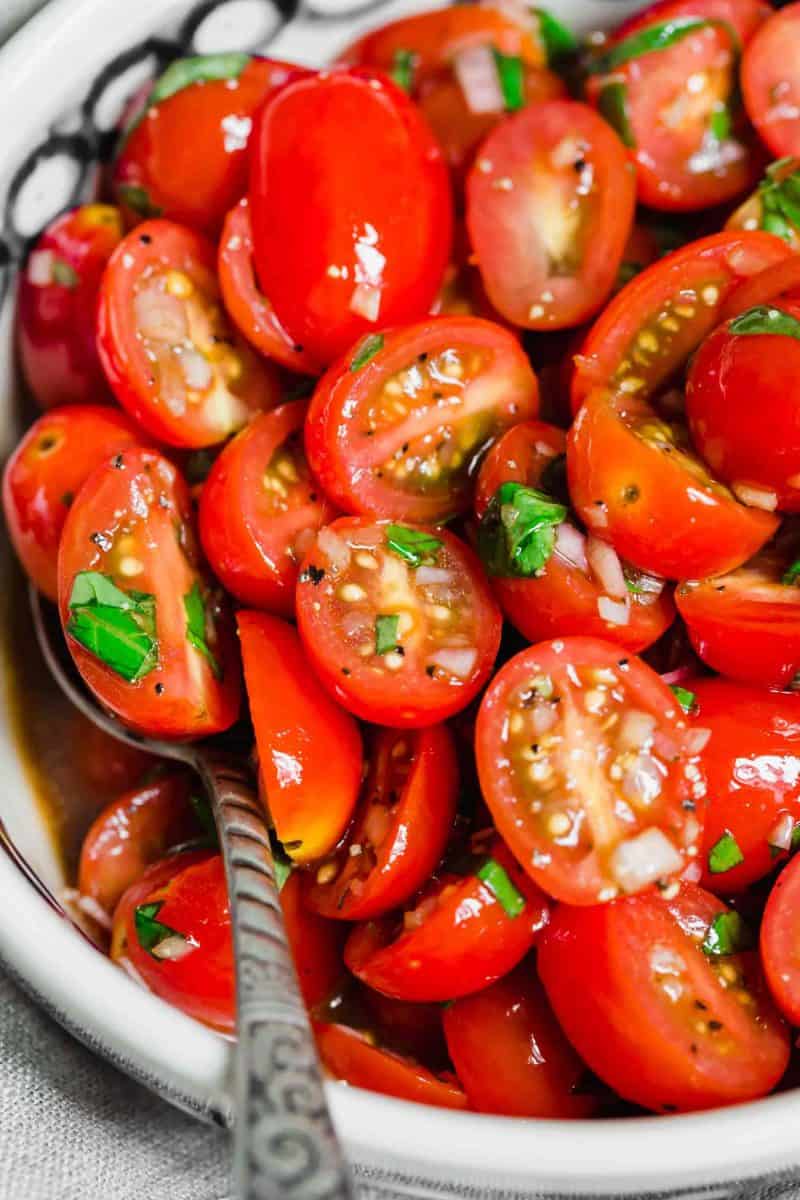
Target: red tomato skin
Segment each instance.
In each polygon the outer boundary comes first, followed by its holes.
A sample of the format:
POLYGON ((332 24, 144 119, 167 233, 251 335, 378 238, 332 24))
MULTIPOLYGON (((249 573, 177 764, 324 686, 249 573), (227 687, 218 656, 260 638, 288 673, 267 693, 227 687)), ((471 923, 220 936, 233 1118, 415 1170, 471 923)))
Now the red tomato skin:
POLYGON ((409 98, 389 78, 361 69, 337 69, 288 84, 263 107, 254 127, 250 185, 251 218, 257 278, 286 331, 303 349, 322 364, 330 363, 363 335, 385 327, 420 319, 431 309, 450 256, 452 233, 451 199, 447 170, 435 140, 409 98), (355 286, 361 284, 380 291, 379 314, 371 321, 351 308, 355 286))
POLYGON ((359 346, 352 347, 326 373, 317 385, 309 408, 305 437, 306 451, 311 468, 328 496, 344 511, 425 523, 436 521, 469 504, 469 488, 463 485, 444 495, 415 493, 376 483, 367 464, 356 457, 353 445, 358 410, 382 381, 413 362, 417 356, 448 345, 474 347, 493 355, 486 369, 464 388, 464 405, 468 403, 470 387, 478 394, 487 384, 502 390, 496 422, 500 428, 537 415, 539 404, 538 382, 517 339, 510 331, 479 317, 430 317, 423 323, 384 332, 382 346, 364 366, 354 372, 351 365, 359 346))
POLYGON ((541 979, 563 1031, 590 1068, 623 1097, 652 1111, 696 1111, 755 1099, 771 1091, 786 1070, 790 1047, 788 1032, 770 1003, 755 953, 736 954, 735 961, 743 967, 758 1004, 760 1024, 736 998, 720 986, 696 940, 686 930, 688 921, 705 927, 727 906, 695 885, 684 883, 678 896, 667 903, 653 891, 592 907, 559 907, 539 947, 537 962, 541 979), (689 981, 712 1019, 719 1017, 724 1030, 735 1039, 729 1053, 709 1047, 708 1023, 677 1013, 675 1004, 654 980, 649 955, 657 947, 680 955, 689 966, 689 981), (706 1031, 694 1033, 699 1023, 706 1031))
POLYGON ((539 420, 526 420, 514 425, 498 438, 483 457, 476 482, 473 506, 478 521, 482 518, 497 489, 506 481, 522 482, 544 491, 542 476, 547 467, 566 452, 566 433, 556 426, 539 420))
POLYGON ((72 210, 56 218, 39 237, 19 277, 17 301, 17 342, 24 376, 39 406, 46 409, 62 404, 87 404, 107 401, 109 397, 107 384, 98 357, 95 340, 95 312, 98 292, 105 264, 124 234, 120 212, 110 205, 90 204, 72 210), (59 264, 68 282, 37 282, 37 266, 47 262, 44 254, 59 264))
POLYGON ((322 857, 336 845, 348 825, 356 805, 361 782, 363 755, 361 737, 356 721, 334 703, 316 679, 297 634, 289 624, 266 614, 242 611, 237 615, 247 689, 260 759, 260 769, 267 792, 271 816, 286 851, 295 861, 303 863, 322 857))
POLYGON ((70 504, 89 475, 112 455, 140 442, 143 437, 128 417, 108 406, 90 405, 71 405, 46 414, 34 422, 10 456, 3 472, 2 496, 5 519, 14 548, 29 578, 51 600, 57 599, 57 563, 59 542, 70 504))
POLYGON ((707 890, 727 896, 741 893, 775 868, 776 854, 770 849, 769 838, 781 816, 789 813, 794 823, 800 819, 800 696, 741 685, 719 678, 697 678, 682 684, 696 697, 691 719, 696 726, 711 733, 699 755, 700 765, 706 779, 708 795, 705 819, 702 858, 704 872, 701 883, 707 890), (734 837, 745 860, 722 874, 709 871, 708 853, 727 831, 734 837))
MULTIPOLYGON (((410 733, 414 746, 414 763, 392 821, 392 826, 378 849, 376 862, 356 896, 351 890, 345 873, 329 885, 316 883, 308 890, 308 905, 323 916, 343 920, 371 919, 405 903, 429 880, 442 856, 453 827, 459 782, 458 763, 453 738, 446 726, 438 725, 410 733)), ((369 775, 361 809, 356 812, 355 821, 346 845, 359 844, 361 830, 360 817, 364 817, 373 798, 369 775)))
POLYGON ((246 382, 236 394, 237 406, 222 419, 216 413, 172 414, 160 400, 159 387, 139 334, 133 303, 136 282, 149 267, 163 269, 176 268, 201 281, 212 297, 216 297, 216 248, 200 235, 173 222, 160 219, 140 224, 123 239, 110 259, 103 277, 97 315, 97 345, 105 375, 120 405, 158 442, 179 447, 198 448, 219 443, 260 411, 276 406, 279 396, 279 380, 274 368, 240 344, 236 347, 240 358, 246 358, 246 382))
POLYGON ((526 901, 525 910, 511 919, 489 887, 474 875, 457 880, 456 888, 419 927, 392 935, 395 918, 355 925, 345 946, 344 959, 349 970, 368 987, 394 999, 417 1002, 444 1001, 479 991, 514 968, 531 948, 549 918, 549 903, 543 892, 526 876, 499 838, 491 845, 490 856, 502 867, 526 901))
POLYGON ((144 189, 149 200, 150 216, 161 216, 185 224, 214 239, 218 235, 226 213, 240 198, 247 188, 249 135, 255 113, 265 98, 303 70, 295 65, 253 56, 236 78, 195 82, 148 108, 131 132, 126 136, 113 168, 112 187, 131 225, 140 222, 143 216, 126 202, 124 188, 144 189))
POLYGON ((531 962, 523 962, 516 970, 482 991, 452 1002, 445 1010, 442 1017, 449 1053, 472 1110, 508 1116, 569 1119, 589 1117, 597 1106, 592 1096, 574 1091, 586 1069, 558 1026, 531 962))
POLYGON ((301 872, 292 871, 280 892, 280 899, 286 931, 303 1000, 309 1010, 327 1001, 342 981, 345 974, 341 954, 344 938, 344 928, 314 912, 304 901, 301 872))
POLYGON ((679 588, 676 594, 679 611, 686 624, 692 646, 706 665, 733 680, 756 687, 780 688, 789 687, 800 668, 800 611, 796 604, 774 604, 744 601, 730 612, 714 593, 710 581, 696 591, 679 588))
POLYGON ((747 114, 770 152, 777 158, 800 155, 800 140, 792 110, 800 93, 794 64, 800 39, 800 5, 793 3, 771 14, 746 47, 741 66, 741 88, 747 114))
POLYGON ((259 416, 226 445, 214 463, 202 488, 198 516, 200 537, 206 557, 219 580, 241 603, 289 618, 294 614, 294 596, 298 567, 297 555, 286 552, 307 531, 312 532, 336 517, 335 509, 310 480, 305 503, 283 514, 258 509, 258 495, 264 494, 263 481, 266 466, 287 438, 302 431, 306 409, 304 401, 294 401, 259 416))
POLYGON ((704 0, 700 3, 695 0, 659 0, 626 18, 614 31, 612 43, 618 43, 639 30, 655 24, 687 16, 722 22, 732 26, 742 44, 747 42, 772 11, 769 5, 759 0, 704 0))
POLYGON ((751 308, 784 298, 788 301, 797 301, 800 297, 800 256, 791 253, 788 258, 779 261, 746 279, 733 288, 721 310, 719 324, 737 316, 751 308))
POLYGON ((800 940, 797 926, 800 909, 800 858, 795 857, 783 869, 772 888, 764 910, 760 931, 760 952, 764 971, 773 999, 785 1018, 794 1026, 800 1025, 800 940))
POLYGON ((320 1055, 324 1064, 333 1075, 351 1085, 412 1102, 454 1109, 463 1109, 467 1107, 466 1097, 455 1081, 437 1077, 415 1061, 373 1044, 363 1032, 342 1025, 314 1022, 314 1030, 320 1055))

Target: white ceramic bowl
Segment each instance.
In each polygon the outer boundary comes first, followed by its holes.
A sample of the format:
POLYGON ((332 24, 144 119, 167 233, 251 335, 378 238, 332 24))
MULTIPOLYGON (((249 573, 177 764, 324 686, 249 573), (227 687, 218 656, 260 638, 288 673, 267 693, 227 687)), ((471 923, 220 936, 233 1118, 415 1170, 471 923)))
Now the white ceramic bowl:
MULTIPOLYGON (((0 51, 4 119, 0 124, 0 193, 3 239, 0 246, 0 414, 0 453, 8 451, 22 420, 10 335, 13 304, 13 266, 24 254, 25 244, 56 211, 91 194, 94 162, 126 96, 144 79, 155 61, 182 52, 257 48, 311 65, 323 63, 358 32, 423 4, 381 0, 287 0, 214 0, 192 4, 184 0, 54 0, 0 51)), ((792 1168, 800 1164, 800 1091, 709 1114, 595 1122, 525 1121, 457 1113, 408 1104, 330 1082, 328 1092, 336 1124, 362 1179, 383 1195, 504 1195, 593 1196, 605 1193, 716 1198, 797 1195, 792 1168)), ((231 1044, 137 987, 46 902, 40 885, 57 894, 65 886, 60 854, 32 783, 37 764, 24 763, 18 751, 18 723, 7 657, 0 721, 0 813, 10 853, 0 855, 0 955, 6 967, 67 1030, 172 1102, 207 1119, 227 1124, 232 1116, 228 1090, 231 1044)), ((555 0, 548 6, 577 30, 609 25, 638 4, 627 0, 555 0)), ((5 546, 0 548, 1 590, 0 633, 5 641, 31 638, 8 585, 15 573, 5 546)), ((52 738, 66 737, 54 716, 52 738)), ((45 705, 59 703, 44 691, 45 705)))

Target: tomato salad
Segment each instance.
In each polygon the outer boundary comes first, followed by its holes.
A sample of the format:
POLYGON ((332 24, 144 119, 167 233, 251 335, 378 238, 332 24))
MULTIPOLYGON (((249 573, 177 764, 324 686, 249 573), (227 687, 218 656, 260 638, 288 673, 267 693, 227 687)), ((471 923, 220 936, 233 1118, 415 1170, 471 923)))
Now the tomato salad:
MULTIPOLYGON (((161 739, 245 735, 269 824, 287 930, 322 1060, 334 1077, 408 1101, 527 1118, 683 1112, 752 1100, 786 1084, 800 1009, 800 455, 800 71, 785 47, 800 38, 800 3, 773 12, 760 0, 663 0, 581 45, 547 10, 482 0, 402 19, 366 34, 323 71, 230 52, 176 61, 128 109, 103 198, 58 217, 34 243, 20 279, 17 330, 21 367, 40 414, 9 458, 2 487, 6 524, 24 571, 59 610, 67 646, 86 685, 129 728, 161 739)), ((120 793, 92 819, 75 879, 81 920, 116 962, 166 1001, 225 1034, 235 1030, 233 951, 224 873, 208 808, 192 774, 130 754, 114 776, 120 793)))

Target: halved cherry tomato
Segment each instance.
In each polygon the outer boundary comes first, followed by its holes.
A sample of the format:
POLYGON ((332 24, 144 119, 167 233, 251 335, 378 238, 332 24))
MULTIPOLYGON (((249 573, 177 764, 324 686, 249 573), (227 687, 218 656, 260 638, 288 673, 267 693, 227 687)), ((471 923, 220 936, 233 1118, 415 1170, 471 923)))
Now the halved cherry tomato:
POLYGON ((727 220, 725 229, 762 229, 781 237, 796 253, 800 248, 800 159, 787 157, 768 166, 764 177, 756 189, 734 212, 727 220))
POLYGON ((419 1062, 436 1071, 450 1063, 442 1025, 443 1007, 437 1003, 422 1004, 396 1000, 357 983, 356 1002, 362 1005, 368 1019, 367 1029, 374 1035, 379 1045, 410 1056, 419 1062))
POLYGON ((538 384, 516 336, 496 324, 473 317, 432 317, 422 324, 364 338, 325 374, 313 395, 306 427, 306 449, 311 467, 329 496, 346 511, 432 523, 467 507, 477 463, 486 446, 508 426, 538 413, 538 384))
POLYGON ((191 799, 193 782, 187 773, 172 773, 124 793, 103 809, 93 822, 82 844, 78 873, 78 889, 82 898, 88 898, 99 906, 110 917, 124 892, 141 878, 147 867, 161 859, 171 850, 205 833, 191 799))
POLYGON ((255 274, 249 200, 245 197, 227 213, 219 244, 218 268, 220 289, 228 313, 239 331, 256 350, 291 370, 316 375, 321 367, 311 356, 295 345, 280 323, 270 302, 259 289, 255 274))
POLYGON ((735 285, 791 255, 789 247, 778 238, 760 231, 730 231, 690 243, 647 268, 614 297, 591 328, 576 360, 571 393, 574 413, 593 388, 608 386, 648 399, 670 381, 707 334, 719 323, 721 309, 735 285))
POLYGON ((796 858, 784 868, 772 888, 765 907, 760 932, 760 947, 762 964, 772 997, 785 1018, 793 1025, 800 1025, 800 858, 796 858))
POLYGON ((332 362, 366 332, 421 318, 430 310, 450 256, 452 216, 448 176, 442 156, 427 125, 405 93, 387 78, 362 69, 336 69, 289 83, 263 107, 255 126, 251 164, 250 199, 255 264, 259 284, 294 343, 322 364, 332 362))
POLYGON ((785 511, 800 511, 800 385, 796 382, 800 369, 800 304, 785 301, 751 308, 713 331, 700 347, 692 361, 687 378, 686 407, 689 428, 695 447, 717 476, 731 485, 734 493, 746 499, 748 494, 760 493, 762 506, 785 511))
POLYGON ((800 154, 800 139, 797 126, 797 107, 800 100, 800 76, 796 66, 800 43, 800 4, 793 3, 770 15, 746 47, 741 67, 741 86, 747 113, 767 147, 777 157, 800 154))
POLYGON ((568 437, 567 461, 570 492, 578 515, 599 539, 610 542, 618 554, 645 571, 673 579, 699 579, 733 569, 751 557, 774 533, 779 522, 773 513, 741 503, 726 486, 714 478, 701 460, 692 452, 684 426, 660 419, 648 403, 629 393, 598 390, 583 403, 568 437))
POLYGON ((379 730, 373 741, 361 804, 346 836, 333 855, 317 870, 315 883, 307 895, 311 907, 327 917, 358 921, 377 916, 409 900, 428 880, 440 861, 452 829, 458 790, 458 764, 452 737, 444 725, 440 725, 411 732, 379 730))
POLYGON ((313 539, 313 533, 337 514, 311 478, 303 449, 302 432, 307 404, 297 400, 259 416, 225 447, 213 465, 200 494, 199 531, 204 551, 219 581, 241 602, 289 617, 294 613, 294 596, 299 560, 313 539))
POLYGON ((69 649, 85 682, 105 706, 129 726, 153 737, 196 738, 228 728, 238 717, 241 690, 238 661, 227 609, 204 575, 195 543, 188 490, 173 465, 152 450, 126 450, 95 470, 83 486, 71 508, 64 527, 59 554, 59 607, 69 649))
POLYGON ((400 915, 355 926, 346 943, 344 957, 349 970, 372 989, 397 999, 420 1002, 448 1000, 480 990, 510 971, 528 952, 549 919, 548 899, 520 868, 502 842, 496 837, 487 849, 487 857, 476 860, 474 873, 462 876, 445 871, 400 915))
POLYGON ((680 613, 686 623, 692 645, 702 660, 715 670, 739 681, 765 687, 787 687, 800 670, 800 569, 796 565, 800 549, 795 535, 788 544, 779 536, 777 542, 768 546, 751 560, 731 573, 704 580, 684 583, 676 591, 676 600, 680 613))
POLYGON ((738 316, 752 308, 775 301, 782 297, 790 301, 797 301, 800 297, 800 256, 793 252, 789 257, 781 260, 742 281, 730 292, 720 311, 716 325, 738 316))
POLYGON ((569 1119, 590 1116, 597 1104, 591 1095, 577 1090, 586 1069, 558 1026, 532 964, 526 961, 510 974, 479 993, 457 1000, 446 1008, 442 1017, 448 1047, 458 1078, 466 1092, 470 1107, 477 1111, 512 1116, 569 1119))
POLYGON ((156 439, 174 446, 201 447, 223 441, 261 410, 273 407, 278 402, 278 380, 273 368, 233 334, 221 307, 215 272, 216 255, 213 245, 191 230, 165 220, 145 222, 126 236, 110 259, 103 281, 98 312, 98 344, 103 367, 120 404, 156 439))
POLYGON ((359 518, 342 518, 320 531, 300 570, 296 599, 298 628, 312 665, 323 684, 339 702, 362 719, 397 727, 419 727, 443 720, 464 708, 487 681, 500 643, 501 617, 479 563, 471 550, 448 531, 377 522, 359 518))
POLYGON ((674 22, 678 27, 684 18, 691 17, 726 25, 732 29, 739 43, 745 45, 770 14, 770 6, 762 0, 657 0, 657 2, 634 12, 624 20, 614 33, 613 38, 615 43, 651 26, 656 22, 674 22))
POLYGON ((235 987, 230 915, 222 857, 204 852, 187 852, 170 857, 149 868, 122 896, 114 917, 111 956, 119 963, 129 962, 151 991, 201 1022, 228 1034, 235 1030, 235 987))
POLYGON ((772 869, 777 859, 791 848, 794 828, 800 817, 800 695, 772 692, 713 678, 691 678, 680 684, 689 694, 692 718, 704 741, 698 757, 708 790, 703 849, 703 887, 726 896, 740 893, 772 869))
POLYGON ((622 144, 609 126, 586 105, 567 100, 555 100, 521 110, 500 124, 481 145, 467 182, 467 225, 489 299, 499 312, 515 324, 533 329, 563 328, 579 324, 598 309, 613 287, 633 221, 636 183, 622 144))
POLYGON ((566 481, 563 472, 566 447, 566 434, 560 428, 542 421, 531 420, 519 422, 506 431, 489 449, 482 461, 476 482, 473 504, 478 521, 483 517, 497 490, 503 483, 513 481, 525 483, 554 495, 564 490, 560 485, 566 481))
POLYGON ((298 862, 312 861, 331 851, 347 828, 356 805, 362 776, 362 744, 357 722, 333 703, 316 679, 295 630, 285 622, 262 613, 240 612, 237 617, 243 655, 246 685, 256 737, 260 769, 266 792, 271 818, 287 853, 298 862))
POLYGON ((43 409, 59 404, 103 402, 108 398, 108 388, 98 357, 95 335, 95 313, 101 278, 106 262, 125 233, 119 211, 108 204, 86 204, 57 217, 40 236, 20 273, 17 301, 17 337, 23 374, 35 398, 43 409))
POLYGON ((690 750, 687 723, 673 694, 654 671, 637 658, 621 653, 617 646, 591 638, 574 637, 535 645, 512 658, 498 673, 483 698, 476 727, 476 751, 481 790, 499 831, 527 872, 547 893, 569 904, 586 905, 609 900, 621 892, 631 893, 681 874, 699 850, 704 783, 690 750))
POLYGON ((144 110, 126 133, 114 166, 111 186, 131 223, 160 215, 185 224, 213 238, 218 234, 226 212, 239 200, 247 187, 248 143, 255 113, 265 98, 291 78, 306 72, 286 63, 234 52, 192 57, 172 62, 146 97, 144 110))
POLYGON ((291 871, 279 893, 286 931, 302 995, 307 1008, 311 1009, 326 1002, 341 982, 345 973, 341 955, 344 938, 344 927, 324 918, 309 908, 304 899, 301 872, 291 871))
POLYGON ((462 1109, 467 1107, 466 1096, 452 1077, 435 1075, 413 1060, 394 1051, 375 1045, 369 1035, 343 1025, 315 1022, 314 1030, 320 1055, 324 1064, 334 1076, 352 1085, 408 1101, 448 1108, 462 1109))
POLYGON ((45 595, 55 601, 57 594, 57 558, 62 529, 75 495, 93 470, 114 454, 136 444, 142 435, 125 415, 107 406, 74 405, 45 414, 32 425, 11 455, 5 467, 2 486, 3 508, 9 533, 16 552, 28 576, 45 595))
POLYGON ((559 907, 538 949, 538 970, 563 1031, 593 1071, 625 1098, 657 1112, 693 1111, 755 1099, 770 1091, 785 1072, 790 1050, 789 1033, 770 1002, 756 953, 738 948, 743 944, 741 923, 722 901, 692 884, 684 884, 671 900, 650 892, 589 908, 559 907))

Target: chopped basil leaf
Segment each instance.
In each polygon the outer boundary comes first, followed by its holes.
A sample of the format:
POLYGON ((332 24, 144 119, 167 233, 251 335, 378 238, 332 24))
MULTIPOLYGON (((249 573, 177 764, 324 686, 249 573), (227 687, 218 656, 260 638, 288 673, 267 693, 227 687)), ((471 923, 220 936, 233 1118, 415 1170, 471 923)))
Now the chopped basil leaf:
POLYGON ((123 184, 116 188, 119 200, 138 215, 144 218, 153 218, 161 216, 163 212, 162 208, 152 202, 146 189, 139 186, 123 184))
POLYGON ((791 565, 783 575, 781 581, 785 585, 796 585, 800 579, 800 558, 791 565))
POLYGON ((710 957, 718 957, 732 955, 753 947, 755 942, 751 931, 737 911, 724 911, 715 915, 707 931, 702 947, 704 953, 710 957))
POLYGON ((634 148, 636 143, 629 117, 627 101, 627 86, 621 82, 612 82, 605 85, 600 92, 598 99, 598 108, 600 113, 616 132, 626 147, 634 148))
POLYGON ((562 24, 546 9, 537 8, 533 10, 539 21, 539 34, 545 49, 548 65, 552 65, 556 61, 573 53, 577 50, 578 46, 577 40, 569 29, 562 24))
POLYGON ((732 126, 731 115, 727 106, 723 105, 714 109, 711 114, 709 128, 711 135, 717 142, 723 142, 730 137, 732 126))
POLYGON ((70 289, 76 288, 79 281, 79 277, 76 271, 69 263, 62 259, 55 257, 52 263, 51 275, 53 282, 70 289))
POLYGON ((488 859, 477 872, 477 876, 489 889, 494 895, 507 915, 512 918, 516 917, 524 911, 526 904, 525 899, 512 882, 504 868, 493 859, 488 859))
POLYGON ((397 524, 389 524, 386 529, 386 543, 389 550, 415 568, 425 563, 434 563, 443 544, 441 540, 426 532, 397 524))
POLYGON ((190 793, 189 800, 204 837, 204 842, 212 846, 218 846, 218 833, 211 806, 207 796, 203 794, 190 793))
POLYGON ((781 159, 767 167, 767 178, 761 182, 758 190, 762 206, 761 227, 793 245, 800 232, 800 168, 780 179, 781 173, 794 159, 781 159))
POLYGON ((111 577, 93 571, 80 572, 74 580, 69 603, 70 616, 65 631, 111 669, 129 682, 134 682, 144 677, 158 665, 158 644, 156 636, 155 597, 151 594, 131 591, 127 593, 116 587, 111 577))
POLYGON ((514 481, 508 481, 498 488, 481 521, 478 532, 478 547, 481 558, 490 574, 496 576, 530 577, 541 571, 551 556, 555 543, 555 529, 566 518, 567 509, 546 494, 514 481))
POLYGON ((678 701, 680 706, 685 713, 690 713, 695 706, 696 698, 695 693, 678 685, 670 685, 672 691, 678 701))
POLYGON ((791 315, 769 305, 758 305, 746 311, 732 320, 728 327, 730 332, 739 335, 779 335, 791 337, 800 340, 800 321, 791 315))
POLYGON ((630 35, 592 63, 590 69, 593 74, 606 74, 617 69, 628 62, 645 54, 667 49, 691 34, 714 23, 703 19, 691 17, 680 17, 669 21, 649 26, 630 35))
POLYGON ((185 936, 174 929, 156 919, 159 912, 163 905, 163 901, 149 903, 136 907, 134 911, 134 924, 136 933, 140 946, 152 956, 158 958, 154 952, 158 946, 169 938, 178 938, 186 942, 185 936))
POLYGON ((293 868, 293 864, 278 839, 273 835, 271 839, 271 846, 273 865, 273 871, 276 888, 280 892, 283 888, 289 877, 293 868))
POLYGON ((186 618, 186 639, 208 662, 214 675, 219 680, 222 676, 222 671, 219 663, 207 643, 206 621, 206 609, 203 595, 198 582, 196 580, 190 592, 184 595, 183 599, 186 618))
POLYGON ((196 83, 238 78, 252 59, 249 54, 240 52, 221 53, 196 56, 178 59, 170 64, 156 82, 147 99, 148 108, 165 100, 189 86, 196 83))
POLYGON ((390 74, 395 83, 407 93, 411 93, 413 86, 416 55, 412 50, 398 49, 394 52, 390 74))
POLYGON ((722 874, 734 868, 744 862, 744 856, 734 836, 727 829, 710 850, 708 857, 708 866, 711 874, 722 874))
POLYGON ((508 56, 495 49, 493 52, 505 109, 510 112, 517 111, 525 106, 524 70, 520 56, 508 56))
POLYGON ((375 653, 380 656, 393 651, 398 648, 398 633, 399 615, 394 613, 389 615, 377 615, 375 622, 375 653))
POLYGON ((384 342, 384 338, 382 334, 372 334, 365 337, 361 342, 353 359, 351 360, 350 367, 351 372, 357 372, 364 366, 383 348, 384 342))

